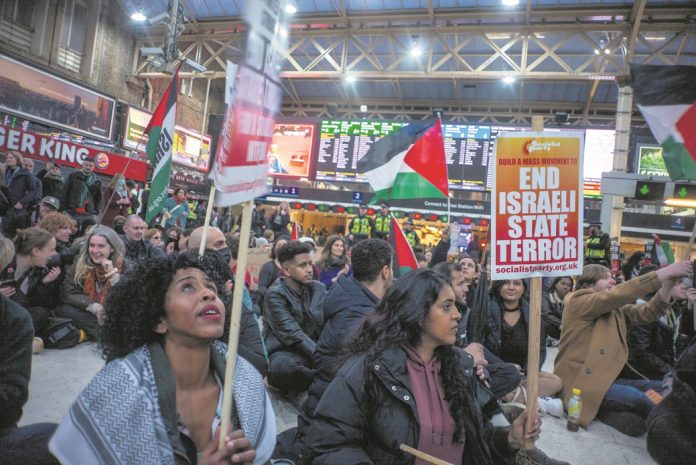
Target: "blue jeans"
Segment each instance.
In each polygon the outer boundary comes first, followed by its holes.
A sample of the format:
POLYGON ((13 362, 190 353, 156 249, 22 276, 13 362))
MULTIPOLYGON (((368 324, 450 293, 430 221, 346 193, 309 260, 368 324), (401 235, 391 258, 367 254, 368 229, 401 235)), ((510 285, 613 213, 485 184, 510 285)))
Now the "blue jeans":
POLYGON ((53 423, 38 423, 22 427, 5 429, 0 431, 0 465, 13 465, 17 464, 28 465, 59 465, 59 463, 50 453, 48 449, 48 443, 55 430, 57 425, 53 423))
POLYGON ((660 392, 664 389, 662 381, 642 380, 616 379, 614 383, 610 386, 600 406, 600 411, 605 410, 611 410, 619 412, 634 412, 645 419, 656 404, 643 392, 651 389, 660 392))

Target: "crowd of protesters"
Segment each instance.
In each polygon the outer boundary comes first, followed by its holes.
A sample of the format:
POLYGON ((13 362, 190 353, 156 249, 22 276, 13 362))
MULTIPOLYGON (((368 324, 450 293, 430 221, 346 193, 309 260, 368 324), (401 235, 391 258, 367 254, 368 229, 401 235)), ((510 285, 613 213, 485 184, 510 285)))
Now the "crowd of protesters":
MULTIPOLYGON (((421 269, 397 277, 389 238, 388 204, 372 219, 362 207, 343 236, 309 229, 299 240, 291 240, 289 205, 284 201, 267 214, 259 202, 252 213, 252 245, 268 248, 269 260, 261 268, 256 287, 245 278, 237 364, 234 379, 233 430, 219 449, 217 440, 232 295, 239 243, 239 220, 229 212, 213 214, 210 228, 201 227, 207 206, 191 192, 175 188, 161 215, 146 224, 147 192, 118 175, 105 187, 94 173, 94 161, 86 158, 81 169, 63 177, 59 166, 49 163, 39 175, 18 153, 8 153, 1 175, 5 202, 0 239, 0 330, 7 337, 0 350, 0 463, 136 463, 241 463, 266 464, 272 458, 292 459, 296 464, 421 463, 398 448, 402 443, 451 463, 493 464, 514 463, 565 464, 523 444, 541 435, 541 420, 526 429, 527 365, 530 312, 526 280, 490 281, 477 250, 451 255, 447 228, 433 250, 422 247, 412 224, 404 223, 405 238, 418 250, 421 269), (69 348, 88 340, 96 340, 107 364, 79 396, 62 423, 17 427, 28 393, 32 351, 69 348), (276 435, 273 409, 267 388, 297 404, 299 426, 276 435)), ((658 267, 630 257, 619 285, 605 265, 590 260, 579 277, 562 276, 549 281, 543 290, 540 358, 542 365, 549 347, 558 347, 553 373, 538 373, 539 414, 563 417, 572 388, 581 388, 584 404, 580 424, 586 428, 595 418, 630 436, 647 435, 649 451, 662 464, 694 450, 683 427, 681 403, 696 399, 693 313, 696 300, 689 262, 658 267)))

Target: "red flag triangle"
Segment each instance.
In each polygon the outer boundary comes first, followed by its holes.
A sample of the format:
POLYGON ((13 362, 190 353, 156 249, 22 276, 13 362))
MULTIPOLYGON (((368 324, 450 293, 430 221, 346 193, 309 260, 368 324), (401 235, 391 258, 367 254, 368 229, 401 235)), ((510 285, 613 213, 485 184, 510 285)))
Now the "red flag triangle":
POLYGON ((419 268, 419 266, 412 248, 404 235, 400 225, 393 215, 391 217, 391 225, 390 244, 394 252, 393 263, 394 276, 397 277, 419 268))

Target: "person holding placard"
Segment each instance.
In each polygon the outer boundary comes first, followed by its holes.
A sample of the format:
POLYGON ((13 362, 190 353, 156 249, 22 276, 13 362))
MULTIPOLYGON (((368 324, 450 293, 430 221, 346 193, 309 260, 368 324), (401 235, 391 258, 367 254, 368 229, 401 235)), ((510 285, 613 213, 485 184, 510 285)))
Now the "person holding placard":
POLYGON ((646 432, 645 420, 656 403, 644 392, 651 386, 649 380, 636 380, 625 382, 617 379, 628 358, 627 333, 627 320, 633 324, 649 323, 658 319, 669 307, 672 289, 678 279, 691 273, 691 263, 684 260, 617 285, 608 268, 600 265, 586 265, 577 282, 577 290, 566 296, 560 343, 554 371, 563 381, 562 397, 566 406, 573 388, 581 389, 583 402, 580 425, 586 428, 596 417, 627 435, 640 436, 646 432), (634 304, 637 299, 654 292, 654 296, 646 303, 634 304))
POLYGON ((106 318, 100 348, 107 363, 74 402, 50 442, 50 450, 63 465, 84 464, 147 465, 196 463, 200 465, 245 464, 263 465, 269 460, 275 443, 275 415, 260 374, 243 358, 238 355, 234 375, 234 403, 231 432, 219 448, 219 430, 227 345, 216 340, 224 333, 225 310, 214 283, 204 271, 204 261, 194 251, 147 261, 113 288, 106 303, 106 318))

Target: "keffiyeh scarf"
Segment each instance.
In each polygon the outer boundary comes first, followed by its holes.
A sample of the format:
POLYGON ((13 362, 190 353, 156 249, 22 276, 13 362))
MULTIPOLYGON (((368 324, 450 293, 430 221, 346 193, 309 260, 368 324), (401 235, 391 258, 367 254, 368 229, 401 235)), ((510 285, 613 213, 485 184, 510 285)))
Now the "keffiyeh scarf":
MULTIPOLYGON (((160 407, 159 392, 153 369, 151 349, 144 345, 125 357, 108 363, 95 377, 73 403, 51 440, 49 446, 51 451, 63 465, 89 464, 94 465, 172 465, 177 464, 170 436, 178 437, 179 431, 168 432, 160 407)), ((263 464, 269 460, 275 444, 275 417, 260 374, 244 358, 238 357, 235 370, 233 395, 236 417, 233 422, 241 425, 257 454, 255 464, 263 464)), ((216 341, 213 348, 226 359, 228 346, 216 341)), ((216 370, 222 379, 224 374, 216 370)))

